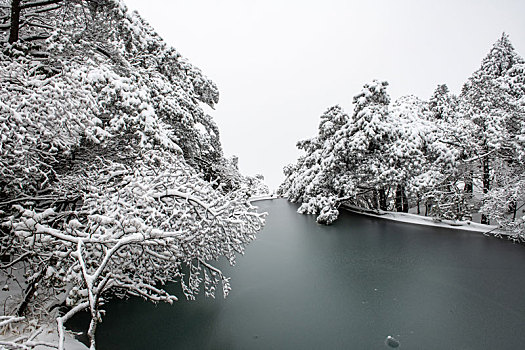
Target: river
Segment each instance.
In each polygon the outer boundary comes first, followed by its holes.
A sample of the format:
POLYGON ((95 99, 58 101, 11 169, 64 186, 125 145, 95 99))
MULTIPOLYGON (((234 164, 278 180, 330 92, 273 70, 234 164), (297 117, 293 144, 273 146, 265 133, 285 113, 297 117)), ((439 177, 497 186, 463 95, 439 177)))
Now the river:
POLYGON ((333 226, 321 226, 315 223, 315 217, 296 214, 297 206, 284 200, 256 202, 261 210, 269 213, 266 226, 232 269, 222 262, 218 263, 232 279, 232 290, 228 298, 207 299, 203 296, 194 301, 181 300, 173 305, 155 305, 136 299, 111 301, 106 307, 107 313, 97 331, 97 346, 98 350, 237 349, 388 349, 385 340, 388 335, 399 340, 400 349, 525 349, 525 247, 476 233, 405 224, 344 212, 333 226))

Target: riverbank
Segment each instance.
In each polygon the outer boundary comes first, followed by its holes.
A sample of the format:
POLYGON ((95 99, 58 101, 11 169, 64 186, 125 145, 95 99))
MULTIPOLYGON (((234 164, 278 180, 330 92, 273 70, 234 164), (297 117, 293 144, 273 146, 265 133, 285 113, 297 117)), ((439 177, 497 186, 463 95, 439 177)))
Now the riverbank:
MULTIPOLYGON (((0 335, 0 349, 24 349, 43 350, 57 348, 59 341, 59 337, 56 325, 52 322, 49 324, 43 324, 40 328, 28 333, 26 329, 31 329, 30 325, 21 326, 16 322, 25 322, 23 317, 19 318, 13 323, 8 325, 10 316, 2 316, 3 319, 1 323, 3 329, 0 335)), ((88 350, 87 346, 74 337, 72 333, 66 331, 64 345, 65 349, 70 350, 88 350)))
MULTIPOLYGON (((478 223, 471 221, 465 221, 441 219, 433 217, 419 215, 417 214, 368 209, 350 205, 342 204, 341 208, 348 211, 359 214, 382 219, 410 224, 459 230, 483 233, 485 235, 490 235, 501 238, 507 238, 512 239, 512 236, 502 230, 496 225, 487 225, 478 223)), ((288 199, 285 197, 280 197, 274 194, 262 196, 252 197, 249 199, 250 203, 267 200, 280 199, 288 199)))
POLYGON ((349 205, 343 205, 340 207, 351 212, 378 218, 394 221, 412 224, 446 228, 459 230, 479 232, 485 234, 491 234, 495 236, 507 236, 504 232, 500 231, 496 225, 488 225, 477 223, 470 221, 464 221, 440 219, 433 217, 423 216, 415 214, 398 212, 394 212, 379 210, 372 210, 349 205))
POLYGON ((278 197, 277 195, 273 194, 269 195, 255 196, 249 198, 249 202, 252 203, 254 202, 268 200, 284 198, 282 197, 278 197))

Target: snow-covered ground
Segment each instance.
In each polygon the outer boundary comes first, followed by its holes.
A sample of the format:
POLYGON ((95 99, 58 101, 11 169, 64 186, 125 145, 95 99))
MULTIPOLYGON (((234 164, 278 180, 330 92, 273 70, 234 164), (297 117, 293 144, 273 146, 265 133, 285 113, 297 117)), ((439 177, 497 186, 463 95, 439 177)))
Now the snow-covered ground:
POLYGON ((271 195, 253 196, 249 198, 249 202, 251 203, 259 201, 275 199, 279 198, 281 198, 274 194, 269 194, 271 195))
MULTIPOLYGON (((20 328, 16 321, 11 325, 1 327, 0 338, 0 350, 9 349, 23 349, 46 350, 56 348, 59 342, 58 332, 55 324, 48 324, 30 333, 25 333, 26 328, 20 328)), ((71 334, 69 332, 65 332, 65 349, 70 350, 87 350, 88 348, 71 334)), ((9 316, 2 316, 2 319, 0 323, 7 323, 9 316)))
MULTIPOLYGON (((19 322, 13 322, 7 325, 9 319, 15 317, 8 315, 13 313, 16 308, 21 301, 23 296, 23 291, 26 287, 23 267, 19 264, 15 264, 13 267, 5 270, 0 270, 0 304, 3 308, 0 312, 0 325, 4 323, 4 326, 0 326, 0 350, 7 349, 26 349, 22 346, 27 346, 27 349, 42 350, 56 348, 58 341, 58 333, 56 323, 52 322, 34 331, 30 334, 25 332, 34 327, 28 327, 25 319, 21 318, 19 322), (42 345, 30 346, 37 344, 52 344, 54 347, 42 345), (30 343, 25 342, 29 337, 30 343)), ((67 331, 65 334, 65 350, 87 350, 88 348, 67 331)))
MULTIPOLYGON (((446 220, 409 213, 393 212, 387 211, 366 209, 354 206, 344 205, 340 208, 356 213, 373 217, 394 221, 412 224, 447 228, 452 229, 471 231, 478 232, 485 234, 501 235, 505 235, 505 233, 499 230, 497 225, 487 225, 469 221, 446 220)), ((270 195, 253 197, 249 200, 251 203, 264 200, 268 200, 282 198, 274 194, 270 195)))
POLYGON ((347 210, 364 215, 395 221, 413 224, 446 228, 478 232, 486 234, 490 233, 495 234, 505 234, 497 230, 499 226, 493 225, 486 225, 469 221, 445 220, 408 213, 392 212, 379 210, 375 211, 347 205, 342 207, 347 210))
MULTIPOLYGON (((75 338, 70 334, 66 332, 65 339, 65 350, 87 350, 88 347, 75 338)), ((58 335, 56 329, 53 329, 42 335, 42 340, 44 340, 58 345, 58 335)), ((48 347, 36 347, 35 350, 40 350, 49 349, 48 347)))
MULTIPOLYGON (((55 328, 50 325, 43 329, 33 338, 31 338, 30 342, 22 343, 16 340, 21 336, 13 334, 0 335, 0 349, 23 349, 46 350, 56 348, 58 343, 58 334, 55 328)), ((83 344, 68 333, 66 331, 64 344, 66 350, 86 350, 89 348, 83 344)))

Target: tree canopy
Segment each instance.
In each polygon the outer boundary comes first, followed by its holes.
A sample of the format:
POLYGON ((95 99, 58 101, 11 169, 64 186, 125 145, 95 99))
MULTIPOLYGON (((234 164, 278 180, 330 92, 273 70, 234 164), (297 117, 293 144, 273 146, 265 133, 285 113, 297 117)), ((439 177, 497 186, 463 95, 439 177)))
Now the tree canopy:
POLYGON ((54 319, 60 334, 59 349, 64 347, 64 322, 77 312, 87 309, 92 317, 88 335, 94 349, 96 327, 102 318, 104 301, 109 297, 136 295, 155 302, 173 302, 177 298, 164 288, 165 283, 176 282, 190 300, 203 287, 206 295, 214 296, 218 285, 225 297, 230 289, 229 279, 212 263, 223 256, 232 264, 264 224, 264 216, 246 200, 256 191, 267 191, 260 177, 242 177, 233 161, 223 156, 217 125, 200 104, 213 106, 220 100, 217 86, 173 48, 167 45, 137 13, 130 13, 122 1, 23 1, 10 3, 21 7, 19 35, 16 41, 6 36, 0 51, 0 225, 1 270, 14 297, 7 301, 0 324, 23 336, 0 344, 16 348, 34 344, 31 333, 54 319), (46 34, 28 41, 27 36, 41 30, 46 34))
POLYGON ((525 78, 524 60, 515 51, 507 35, 503 34, 483 60, 481 66, 466 82, 459 96, 452 95, 445 84, 440 84, 427 102, 413 96, 405 96, 391 103, 387 91, 388 83, 375 80, 363 86, 363 90, 354 97, 354 113, 348 117, 340 107, 330 109, 321 116, 318 136, 298 143, 298 147, 306 152, 295 164, 287 166, 284 171, 286 178, 278 192, 294 202, 301 202, 299 213, 318 214, 317 222, 329 224, 337 218, 339 206, 343 203, 377 210, 393 210, 407 212, 411 207, 420 212, 420 206, 424 206, 426 214, 448 219, 470 219, 477 210, 482 213, 482 224, 493 220, 517 240, 525 240, 524 219, 518 211, 523 202, 525 118, 524 82, 525 78), (339 121, 330 123, 330 132, 326 133, 324 125, 331 118, 339 121), (336 118, 332 115, 345 116, 336 118))

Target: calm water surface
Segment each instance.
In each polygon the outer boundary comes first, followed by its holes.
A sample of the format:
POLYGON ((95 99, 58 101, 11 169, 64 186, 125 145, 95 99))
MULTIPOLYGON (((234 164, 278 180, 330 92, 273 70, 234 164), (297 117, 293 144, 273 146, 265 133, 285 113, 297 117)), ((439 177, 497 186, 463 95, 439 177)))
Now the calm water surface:
POLYGON ((525 349, 525 247, 479 234, 391 222, 345 213, 330 227, 316 225, 314 217, 296 214, 297 206, 284 200, 257 202, 261 210, 269 213, 266 226, 233 269, 219 262, 232 280, 232 291, 227 299, 208 299, 201 297, 192 302, 183 300, 173 305, 153 305, 137 299, 111 302, 106 308, 107 314, 97 331, 97 348, 101 350, 127 349, 387 349, 385 339, 389 334, 399 340, 401 349, 525 349))

